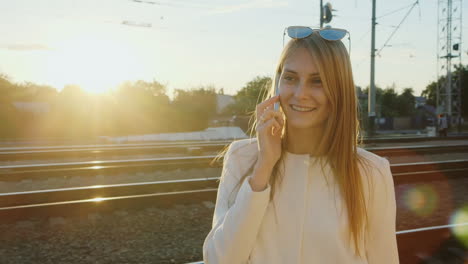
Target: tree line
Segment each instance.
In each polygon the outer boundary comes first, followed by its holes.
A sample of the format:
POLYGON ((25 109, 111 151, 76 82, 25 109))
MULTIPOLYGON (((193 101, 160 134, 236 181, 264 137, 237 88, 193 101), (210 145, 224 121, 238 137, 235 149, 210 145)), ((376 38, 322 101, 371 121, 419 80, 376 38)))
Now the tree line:
MULTIPOLYGON (((423 110, 415 108, 416 100, 414 93, 414 89, 410 87, 403 88, 401 93, 398 93, 395 84, 386 88, 376 87, 376 109, 378 117, 399 117, 412 116, 423 110)), ((272 80, 268 77, 256 77, 255 79, 247 83, 243 88, 239 90, 235 96, 235 103, 225 110, 230 114, 236 114, 240 115, 247 114, 252 114, 256 106, 259 102, 259 98, 263 98, 266 92, 266 89, 270 88, 272 80)), ((462 104, 461 108, 462 116, 468 117, 468 65, 466 66, 457 66, 455 71, 452 75, 452 79, 455 83, 458 79, 461 83, 461 98, 462 104)), ((367 95, 370 87, 363 88, 356 85, 356 95, 359 99, 359 105, 361 118, 367 117, 368 112, 368 105, 367 95)), ((436 92, 437 82, 433 80, 422 92, 420 96, 426 98, 426 105, 436 107, 436 92)), ((438 81, 440 85, 445 81, 445 77, 440 77, 438 81)))
POLYGON ((39 137, 64 138, 86 138, 104 135, 109 136, 117 136, 137 134, 180 132, 205 130, 208 126, 210 121, 216 114, 216 95, 220 93, 212 86, 206 86, 196 87, 189 90, 174 89, 174 99, 170 100, 167 94, 166 86, 156 81, 150 82, 143 81, 125 82, 110 93, 96 95, 87 93, 77 85, 67 85, 60 91, 52 87, 28 83, 19 84, 11 82, 7 76, 3 75, 0 79, 0 122, 2 126, 0 137, 6 139, 39 137), (18 103, 33 103, 47 105, 47 112, 36 114, 30 111, 22 111, 18 103))
MULTIPOLYGON (((215 118, 237 116, 249 116, 253 114, 257 105, 271 86, 272 79, 267 76, 258 76, 239 89, 234 96, 234 103, 225 108, 221 114, 217 115, 217 95, 224 94, 223 89, 217 89, 213 86, 201 86, 187 90, 175 89, 172 101, 167 94, 167 87, 156 81, 149 82, 145 81, 125 82, 109 93, 98 95, 91 95, 76 85, 67 85, 60 91, 50 86, 40 85, 28 82, 18 84, 13 82, 5 75, 0 75, 0 122, 2 126, 0 138, 58 137, 57 138, 93 137, 102 135, 111 136, 118 136, 136 134, 182 132, 203 130, 209 127, 210 121, 215 118), (25 102, 44 103, 49 108, 45 113, 36 114, 18 109, 14 102, 25 102)), ((423 110, 415 108, 414 89, 407 87, 399 94, 394 85, 386 88, 376 87, 377 117, 393 117, 412 116, 423 110)), ((468 66, 458 67, 453 76, 454 81, 460 80, 462 89, 462 115, 466 117, 468 113, 468 66)), ((367 114, 367 93, 369 88, 356 87, 356 92, 360 105, 360 118, 365 125, 367 114)), ((427 104, 435 107, 437 81, 428 84, 421 95, 427 99, 427 104)), ((438 82, 442 83, 445 77, 441 77, 438 82)))

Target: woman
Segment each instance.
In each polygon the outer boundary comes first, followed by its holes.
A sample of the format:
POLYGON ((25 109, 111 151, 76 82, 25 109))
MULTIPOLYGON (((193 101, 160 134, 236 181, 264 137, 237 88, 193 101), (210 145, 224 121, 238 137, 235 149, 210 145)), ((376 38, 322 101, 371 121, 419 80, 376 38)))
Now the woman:
POLYGON ((267 100, 257 105, 255 116, 256 138, 235 141, 230 145, 225 154, 211 230, 204 241, 203 252, 205 264, 224 263, 392 263, 399 263, 395 231, 396 209, 393 180, 388 161, 357 146, 359 136, 358 107, 349 56, 341 40, 328 40, 318 31, 309 29, 310 33, 290 40, 283 50, 267 100), (281 109, 273 110, 274 102, 280 102, 281 109), (273 94, 278 86, 279 95, 273 94))

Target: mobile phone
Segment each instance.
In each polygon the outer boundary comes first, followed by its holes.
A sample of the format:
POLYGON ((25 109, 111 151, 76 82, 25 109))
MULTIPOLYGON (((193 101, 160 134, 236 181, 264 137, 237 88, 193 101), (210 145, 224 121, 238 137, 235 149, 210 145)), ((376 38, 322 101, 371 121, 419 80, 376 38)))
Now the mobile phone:
MULTIPOLYGON (((280 102, 278 101, 279 102, 275 102, 274 105, 274 110, 277 111, 279 110, 280 102)), ((278 84, 275 89, 275 93, 274 96, 279 95, 279 89, 278 84)))

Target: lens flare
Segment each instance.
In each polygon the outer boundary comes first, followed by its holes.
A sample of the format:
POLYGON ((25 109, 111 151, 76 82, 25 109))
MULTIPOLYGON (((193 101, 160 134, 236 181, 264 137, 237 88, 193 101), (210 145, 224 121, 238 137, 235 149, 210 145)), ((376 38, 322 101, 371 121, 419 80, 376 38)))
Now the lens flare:
POLYGON ((91 200, 91 201, 96 202, 100 202, 105 200, 105 198, 97 197, 92 199, 91 200))
POLYGON ((456 238, 463 244, 465 248, 468 248, 468 204, 459 209, 452 215, 450 223, 453 224, 458 225, 453 227, 452 226, 452 231, 456 238))
POLYGON ((429 216, 434 213, 438 206, 439 202, 439 198, 437 193, 432 186, 427 184, 422 184, 424 185, 419 185, 414 187, 407 190, 403 197, 404 201, 404 205, 410 210, 417 215, 422 217, 429 216))

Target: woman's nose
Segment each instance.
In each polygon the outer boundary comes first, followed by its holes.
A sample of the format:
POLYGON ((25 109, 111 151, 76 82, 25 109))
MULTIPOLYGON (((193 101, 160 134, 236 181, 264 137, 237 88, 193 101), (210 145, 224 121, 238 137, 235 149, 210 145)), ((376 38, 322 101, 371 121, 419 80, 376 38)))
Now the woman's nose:
POLYGON ((294 93, 295 97, 300 98, 304 98, 308 96, 307 93, 307 83, 304 81, 300 81, 296 87, 295 91, 294 93))

